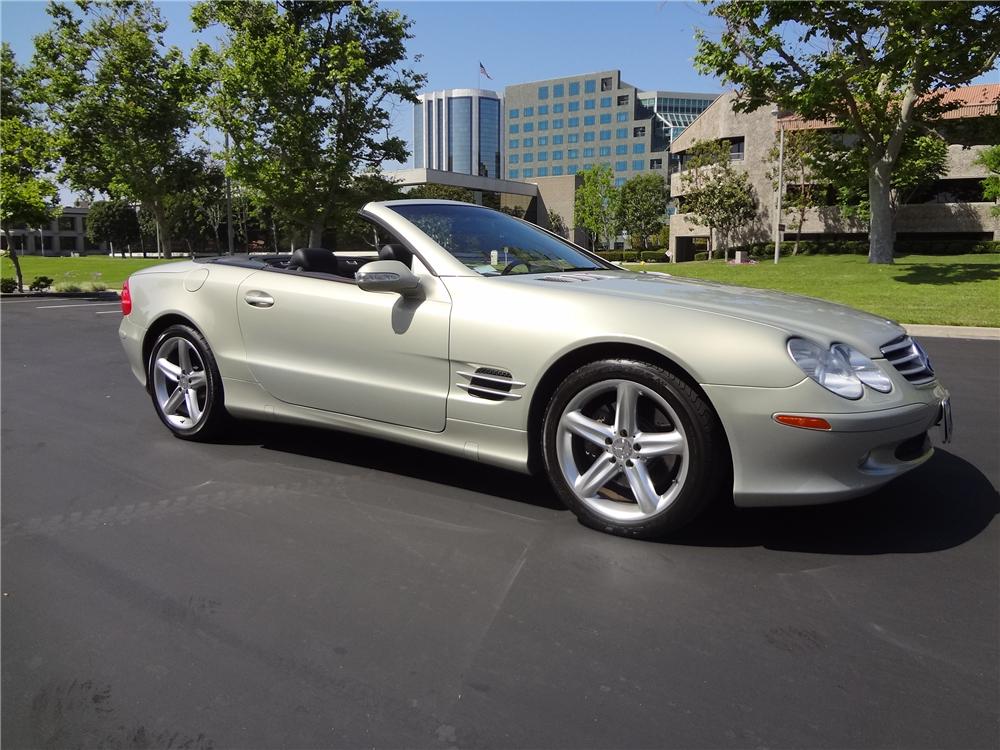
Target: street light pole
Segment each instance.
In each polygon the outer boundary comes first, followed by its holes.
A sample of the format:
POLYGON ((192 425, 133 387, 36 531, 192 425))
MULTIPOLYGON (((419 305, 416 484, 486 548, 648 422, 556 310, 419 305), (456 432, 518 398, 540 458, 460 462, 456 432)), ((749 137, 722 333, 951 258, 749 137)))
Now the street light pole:
POLYGON ((232 218, 232 207, 231 184, 229 173, 229 135, 227 130, 224 134, 225 140, 225 145, 226 161, 225 165, 226 173, 225 179, 226 187, 227 219, 227 240, 228 254, 233 256, 234 250, 234 238, 232 218))
POLYGON ((774 223, 774 263, 778 264, 780 253, 780 224, 782 207, 783 187, 783 161, 784 139, 784 128, 779 114, 779 152, 778 181, 776 199, 776 209, 774 223))

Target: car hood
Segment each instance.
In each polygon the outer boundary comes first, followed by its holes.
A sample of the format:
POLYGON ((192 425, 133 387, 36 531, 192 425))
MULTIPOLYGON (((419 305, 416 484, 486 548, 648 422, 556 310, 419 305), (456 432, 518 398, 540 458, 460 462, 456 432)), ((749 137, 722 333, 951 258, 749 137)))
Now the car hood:
POLYGON ((843 305, 815 298, 724 284, 710 281, 674 277, 664 274, 608 271, 568 273, 539 276, 522 276, 518 280, 560 289, 570 292, 609 296, 674 306, 697 311, 734 317, 779 328, 791 334, 809 337, 821 343, 843 342, 859 348, 869 356, 880 357, 879 347, 904 334, 905 330, 896 322, 843 305))

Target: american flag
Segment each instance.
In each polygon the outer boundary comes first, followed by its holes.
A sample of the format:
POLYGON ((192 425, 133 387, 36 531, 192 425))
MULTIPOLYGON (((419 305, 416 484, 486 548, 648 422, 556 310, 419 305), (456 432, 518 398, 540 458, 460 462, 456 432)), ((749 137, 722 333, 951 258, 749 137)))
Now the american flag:
POLYGON ((480 60, 479 66, 479 70, 480 74, 486 76, 489 80, 493 80, 492 75, 491 77, 480 60))

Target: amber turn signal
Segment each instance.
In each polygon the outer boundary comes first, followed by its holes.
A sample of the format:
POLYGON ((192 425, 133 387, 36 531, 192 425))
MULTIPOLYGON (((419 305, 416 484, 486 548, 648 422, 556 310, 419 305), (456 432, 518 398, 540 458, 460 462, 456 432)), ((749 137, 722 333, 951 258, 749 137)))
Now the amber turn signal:
POLYGON ((829 422, 822 418, 805 416, 777 414, 772 417, 778 423, 789 426, 807 429, 830 431, 832 428, 829 422))

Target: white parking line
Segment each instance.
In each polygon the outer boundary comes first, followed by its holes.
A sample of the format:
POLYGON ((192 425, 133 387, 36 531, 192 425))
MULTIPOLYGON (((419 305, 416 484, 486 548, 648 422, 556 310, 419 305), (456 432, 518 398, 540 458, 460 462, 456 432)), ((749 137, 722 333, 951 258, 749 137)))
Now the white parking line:
POLYGON ((94 303, 74 304, 56 305, 36 306, 36 309, 54 309, 61 308, 80 307, 97 306, 120 305, 121 302, 115 301, 113 302, 100 302, 94 303))

